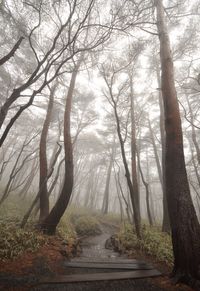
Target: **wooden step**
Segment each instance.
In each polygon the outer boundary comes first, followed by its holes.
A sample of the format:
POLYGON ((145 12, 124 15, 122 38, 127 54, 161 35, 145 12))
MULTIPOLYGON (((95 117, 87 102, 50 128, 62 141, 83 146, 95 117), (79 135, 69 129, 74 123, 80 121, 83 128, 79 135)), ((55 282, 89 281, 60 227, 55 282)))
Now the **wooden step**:
POLYGON ((108 269, 133 270, 149 270, 153 269, 153 267, 147 264, 143 263, 120 263, 112 262, 114 263, 109 262, 103 263, 104 262, 99 263, 95 262, 65 262, 64 265, 66 267, 76 268, 80 268, 99 269, 108 269))
POLYGON ((89 274, 91 273, 83 274, 63 275, 56 276, 55 278, 45 278, 40 281, 39 284, 56 284, 69 283, 84 282, 101 281, 114 280, 135 279, 153 277, 160 276, 161 274, 158 270, 154 269, 150 270, 143 270, 131 271, 123 272, 103 273, 95 273, 89 274))
POLYGON ((101 260, 99 260, 95 258, 90 260, 90 259, 82 257, 82 259, 80 259, 76 258, 71 260, 72 261, 66 261, 69 262, 83 263, 81 262, 88 263, 100 263, 107 264, 111 263, 126 264, 130 264, 134 263, 133 264, 137 263, 138 264, 148 264, 144 261, 133 259, 118 259, 118 257, 116 258, 111 258, 108 260, 107 261, 103 259, 101 260))

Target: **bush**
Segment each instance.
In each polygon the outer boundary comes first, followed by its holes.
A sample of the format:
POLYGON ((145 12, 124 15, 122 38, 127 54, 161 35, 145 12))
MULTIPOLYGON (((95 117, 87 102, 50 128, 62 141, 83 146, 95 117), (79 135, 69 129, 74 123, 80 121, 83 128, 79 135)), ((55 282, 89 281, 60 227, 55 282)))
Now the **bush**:
POLYGON ((101 233, 100 226, 96 218, 85 215, 80 217, 79 217, 74 221, 75 229, 78 235, 94 235, 99 234, 101 233))
POLYGON ((0 225, 0 260, 11 259, 12 259, 20 255, 25 251, 29 251, 33 252, 37 250, 40 246, 44 244, 47 240, 44 236, 39 233, 35 231, 29 231, 17 228, 16 226, 2 223, 0 225))
POLYGON ((70 221, 68 217, 64 216, 61 220, 58 226, 58 232, 62 238, 68 242, 70 244, 75 244, 73 243, 77 240, 77 236, 75 228, 71 222, 70 221))
POLYGON ((133 226, 130 224, 124 224, 123 227, 121 227, 119 232, 118 235, 119 240, 122 250, 131 250, 135 248, 138 248, 138 243, 139 243, 136 235, 133 231, 133 226))
POLYGON ((121 219, 120 215, 113 213, 109 213, 105 215, 100 214, 102 215, 99 215, 99 218, 103 221, 108 222, 106 223, 112 224, 117 226, 120 225, 121 221, 121 219))
POLYGON ((158 261, 163 262, 171 266, 173 263, 173 251, 172 247, 171 236, 156 229, 155 228, 145 227, 142 232, 141 249, 146 253, 149 255, 154 256, 158 261))
POLYGON ((140 250, 149 255, 153 256, 156 260, 160 262, 164 262, 168 265, 171 266, 173 263, 173 253, 171 239, 170 235, 163 233, 156 228, 144 226, 142 229, 142 239, 138 240, 133 228, 133 226, 129 224, 124 224, 121 228, 118 234, 118 238, 120 246, 121 251, 129 251, 140 250))

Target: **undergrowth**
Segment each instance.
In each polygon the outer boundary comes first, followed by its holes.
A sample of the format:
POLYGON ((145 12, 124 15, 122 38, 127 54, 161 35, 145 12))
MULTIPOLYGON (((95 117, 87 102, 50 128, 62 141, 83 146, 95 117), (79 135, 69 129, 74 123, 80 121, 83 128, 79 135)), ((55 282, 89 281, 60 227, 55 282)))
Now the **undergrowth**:
POLYGON ((77 234, 74 225, 71 223, 70 218, 66 213, 62 218, 59 224, 57 229, 58 231, 58 233, 65 242, 70 246, 74 245, 74 244, 77 239, 77 234))
POLYGON ((47 238, 45 236, 38 232, 31 230, 27 230, 21 229, 17 227, 14 224, 0 223, 0 260, 11 259, 13 259, 18 256, 22 254, 23 252, 28 251, 35 252, 39 247, 43 245, 47 242, 47 238))
POLYGON ((121 251, 132 253, 139 250, 148 255, 154 257, 157 261, 166 263, 169 267, 173 265, 173 255, 171 239, 170 235, 163 233, 157 228, 155 227, 143 226, 142 231, 142 239, 138 240, 136 235, 131 224, 125 224, 121 227, 117 236, 118 238, 118 244, 121 251))

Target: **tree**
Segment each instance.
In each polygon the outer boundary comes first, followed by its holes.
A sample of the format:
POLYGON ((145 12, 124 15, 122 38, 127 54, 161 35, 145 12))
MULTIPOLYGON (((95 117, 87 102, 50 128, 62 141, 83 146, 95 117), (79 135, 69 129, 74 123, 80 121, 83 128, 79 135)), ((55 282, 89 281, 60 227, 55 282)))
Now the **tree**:
POLYGON ((174 79, 174 74, 173 63, 170 46, 170 42, 165 19, 163 4, 161 0, 156 0, 155 3, 157 14, 157 27, 159 35, 160 45, 161 73, 161 83, 162 95, 164 107, 166 139, 165 150, 165 177, 167 201, 171 227, 172 235, 172 240, 174 256, 174 266, 172 276, 178 281, 182 281, 192 285, 194 283, 194 279, 200 279, 199 271, 200 265, 200 228, 192 201, 187 177, 183 147, 183 141, 181 121, 174 79))
POLYGON ((73 151, 71 136, 71 113, 73 93, 74 91, 76 79, 80 66, 83 60, 83 56, 82 54, 74 68, 71 78, 67 95, 66 100, 65 110, 64 117, 64 141, 65 163, 65 168, 64 181, 60 195, 56 203, 53 208, 49 214, 42 222, 40 226, 42 230, 46 233, 50 234, 54 234, 57 226, 69 203, 73 187, 74 177, 73 153, 73 151))
POLYGON ((23 8, 26 7, 26 11, 28 15, 32 12, 38 21, 33 26, 27 34, 30 53, 34 60, 34 64, 31 68, 31 72, 22 80, 17 87, 15 83, 13 88, 9 89, 10 95, 5 100, 1 106, 0 111, 0 128, 2 127, 13 104, 19 101, 20 97, 24 95, 29 98, 27 102, 20 105, 6 125, 0 139, 0 147, 1 147, 13 125, 23 112, 33 104, 35 97, 46 89, 48 85, 59 76, 70 70, 71 64, 68 63, 76 56, 80 57, 81 52, 94 50, 109 39, 115 19, 109 21, 105 20, 105 26, 97 22, 98 18, 92 17, 92 11, 95 12, 96 4, 96 0, 86 1, 82 0, 78 4, 76 0, 70 1, 64 1, 63 12, 59 3, 55 2, 54 5, 48 5, 42 1, 38 1, 35 5, 29 2, 25 2, 23 8), (37 32, 41 30, 44 38, 49 43, 47 47, 38 45, 37 32), (51 35, 49 36, 46 30, 41 29, 42 24, 52 26, 51 35), (48 23, 46 23, 46 11, 53 14, 48 23), (86 43, 84 40, 88 34, 90 31, 90 38, 86 43), (28 88, 29 94, 25 95, 28 88), (58 10, 62 11, 59 15, 58 10))
MULTIPOLYGON (((136 158, 137 152, 136 133, 136 126, 135 107, 135 99, 133 87, 133 75, 134 71, 133 68, 131 72, 129 72, 130 84, 130 89, 131 95, 130 93, 131 105, 131 159, 132 177, 132 181, 134 192, 136 206, 138 210, 139 221, 140 219, 141 221, 140 206, 140 196, 138 183, 137 174, 137 163, 136 158)), ((137 52, 136 56, 138 54, 137 52)))
POLYGON ((112 171, 113 166, 114 162, 114 158, 116 149, 115 150, 116 144, 115 146, 115 141, 114 139, 112 146, 111 151, 109 164, 106 176, 106 180, 104 194, 103 198, 102 211, 103 214, 107 214, 108 213, 109 201, 109 192, 110 182, 112 171))
MULTIPOLYGON (((122 135, 122 131, 121 120, 119 114, 119 108, 120 98, 122 94, 122 93, 126 92, 127 88, 127 82, 125 81, 121 83, 117 89, 117 93, 116 94, 115 85, 119 73, 124 70, 127 65, 124 67, 115 68, 114 64, 112 62, 109 69, 102 66, 102 72, 101 70, 102 77, 103 77, 107 87, 108 92, 105 92, 105 94, 111 106, 112 106, 116 122, 116 128, 119 141, 121 150, 121 154, 124 166, 126 179, 127 179, 127 184, 130 192, 130 196, 133 209, 133 215, 136 232, 138 238, 141 238, 140 227, 140 219, 138 206, 133 185, 131 178, 131 174, 129 168, 126 154, 125 149, 125 140, 127 136, 125 133, 125 138, 124 139, 122 135)), ((127 134, 127 128, 125 130, 127 134)))
MULTIPOLYGON (((165 135, 164 116, 164 112, 162 96, 161 88, 160 71, 158 63, 156 58, 156 72, 157 80, 159 91, 158 96, 159 100, 160 118, 160 131, 162 150, 162 173, 160 168, 158 158, 157 161, 157 165, 160 181, 162 186, 163 194, 163 216, 162 231, 165 232, 170 232, 170 226, 168 210, 167 206, 166 195, 165 176, 165 135)), ((152 132, 151 130, 150 128, 150 132, 152 132)))
POLYGON ((50 89, 50 94, 47 111, 46 115, 41 134, 40 143, 40 149, 39 153, 40 161, 40 177, 39 182, 40 202, 40 212, 39 221, 43 221, 49 213, 49 200, 47 186, 48 167, 47 160, 46 146, 48 131, 52 116, 53 107, 55 90, 56 88, 56 83, 55 85, 54 83, 53 88, 50 89))

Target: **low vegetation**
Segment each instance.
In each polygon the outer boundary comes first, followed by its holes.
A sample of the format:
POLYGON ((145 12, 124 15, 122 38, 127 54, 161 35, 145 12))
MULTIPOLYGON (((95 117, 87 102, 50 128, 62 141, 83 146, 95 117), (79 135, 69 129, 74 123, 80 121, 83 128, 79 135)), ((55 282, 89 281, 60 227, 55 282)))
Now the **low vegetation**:
POLYGON ((37 250, 38 248, 46 243, 48 239, 43 235, 33 230, 27 230, 21 229, 15 225, 13 224, 4 223, 0 223, 0 260, 12 259, 20 255, 26 251, 30 251, 33 252, 37 250))
POLYGON ((96 212, 91 211, 83 207, 78 209, 71 207, 69 210, 68 215, 71 222, 74 227, 76 232, 78 236, 85 236, 96 235, 101 233, 100 225, 98 215, 98 213, 96 212))
POLYGON ((155 258, 157 261, 166 263, 168 266, 172 266, 173 262, 173 254, 172 247, 171 238, 168 234, 160 232, 159 228, 155 227, 143 226, 142 231, 142 239, 138 240, 132 225, 127 223, 122 225, 118 234, 117 235, 119 250, 123 252, 133 253, 138 250, 142 252, 155 258))
POLYGON ((94 217, 88 216, 90 215, 86 215, 84 216, 78 217, 76 221, 74 221, 75 229, 78 235, 83 236, 87 236, 94 235, 102 233, 101 232, 100 226, 98 220, 94 217))
MULTIPOLYGON (((16 258, 26 252, 37 252, 37 250, 45 244, 49 244, 48 243, 49 238, 41 233, 35 230, 34 227, 36 220, 37 219, 32 216, 26 228, 22 229, 19 227, 22 215, 19 214, 25 212, 25 205, 16 207, 12 201, 12 203, 8 200, 4 207, 0 211, 0 260, 3 261, 16 258)), ((97 213, 88 213, 88 210, 82 208, 77 210, 76 208, 70 207, 66 212, 62 218, 59 224, 56 235, 63 241, 63 245, 65 245, 65 250, 69 257, 75 254, 77 250, 78 244, 77 246, 78 236, 86 236, 95 235, 101 233, 100 226, 97 217, 97 213)))

